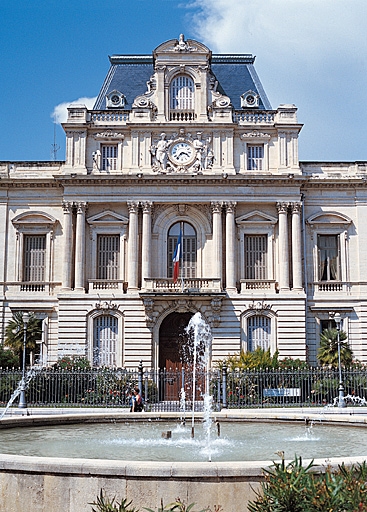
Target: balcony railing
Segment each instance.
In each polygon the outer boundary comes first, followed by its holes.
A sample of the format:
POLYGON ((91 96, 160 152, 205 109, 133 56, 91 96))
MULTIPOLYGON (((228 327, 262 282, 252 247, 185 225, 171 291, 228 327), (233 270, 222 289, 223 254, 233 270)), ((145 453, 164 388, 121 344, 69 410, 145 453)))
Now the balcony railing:
POLYGON ((87 282, 89 283, 88 284, 89 292, 97 290, 99 291, 120 290, 124 292, 126 292, 126 283, 122 280, 112 280, 96 279, 92 279, 87 282))
POLYGON ((275 111, 234 111, 234 121, 240 124, 273 124, 275 119, 275 111))
POLYGON ((276 291, 276 281, 274 280, 267 280, 247 279, 242 279, 240 280, 241 286, 240 293, 245 294, 249 292, 249 291, 258 290, 266 290, 274 292, 276 291))
POLYGON ((129 117, 130 111, 124 110, 106 110, 102 111, 91 111, 91 120, 94 124, 99 125, 109 124, 113 123, 118 124, 126 124, 127 121, 129 121, 129 117))
POLYGON ((145 291, 158 292, 171 292, 175 293, 186 292, 199 292, 203 293, 214 292, 221 292, 221 279, 205 278, 185 278, 182 283, 181 279, 174 283, 173 279, 165 278, 157 278, 155 279, 145 279, 145 291))
POLYGON ((341 292, 350 293, 353 284, 358 284, 356 283, 347 282, 339 281, 319 281, 313 282, 311 284, 313 288, 313 292, 328 292, 332 293, 341 292))
POLYGON ((43 282, 29 281, 25 281, 21 282, 5 282, 0 284, 4 286, 4 291, 11 293, 42 293, 48 295, 54 295, 56 288, 61 287, 61 282, 49 282, 41 281, 43 282))
POLYGON ((171 110, 170 113, 170 121, 174 121, 185 122, 193 121, 196 119, 196 115, 194 111, 190 110, 171 110))

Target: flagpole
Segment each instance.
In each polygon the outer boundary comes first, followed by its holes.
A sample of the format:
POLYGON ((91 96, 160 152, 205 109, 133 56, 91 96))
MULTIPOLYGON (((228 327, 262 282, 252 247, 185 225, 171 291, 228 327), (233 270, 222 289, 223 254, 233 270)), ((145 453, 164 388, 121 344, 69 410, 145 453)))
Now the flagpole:
POLYGON ((183 240, 184 234, 183 229, 184 231, 184 225, 182 221, 181 223, 181 228, 182 238, 181 240, 182 248, 180 256, 182 258, 181 269, 181 274, 182 288, 182 292, 184 292, 184 287, 183 270, 183 240))

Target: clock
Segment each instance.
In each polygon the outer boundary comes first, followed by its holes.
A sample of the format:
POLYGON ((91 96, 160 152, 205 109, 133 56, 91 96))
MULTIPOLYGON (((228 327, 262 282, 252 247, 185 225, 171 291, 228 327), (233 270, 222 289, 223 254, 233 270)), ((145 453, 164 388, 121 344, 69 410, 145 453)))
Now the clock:
POLYGON ((186 142, 177 142, 172 145, 170 149, 170 156, 174 163, 181 164, 186 164, 193 160, 194 154, 194 149, 192 145, 186 142))

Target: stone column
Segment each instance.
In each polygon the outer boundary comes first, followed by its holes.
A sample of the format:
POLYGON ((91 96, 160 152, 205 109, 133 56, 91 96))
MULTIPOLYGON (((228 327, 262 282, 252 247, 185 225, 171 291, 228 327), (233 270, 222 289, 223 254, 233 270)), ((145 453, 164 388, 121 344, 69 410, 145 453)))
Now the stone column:
POLYGON ((221 218, 222 202, 212 202, 211 204, 213 219, 213 250, 212 254, 213 260, 213 277, 216 278, 222 279, 222 222, 221 218))
POLYGON ((292 219, 292 260, 293 282, 293 290, 303 290, 302 281, 302 261, 301 238, 301 203, 291 203, 292 219))
POLYGON ((277 205, 278 214, 279 232, 279 283, 280 291, 284 291, 289 290, 289 266, 288 243, 288 230, 287 221, 288 203, 283 203, 278 202, 277 205))
POLYGON ((151 225, 152 221, 151 219, 152 209, 153 203, 148 201, 142 203, 143 209, 143 214, 142 237, 142 288, 145 288, 145 278, 151 278, 151 225))
POLYGON ((72 253, 72 217, 73 203, 69 202, 63 202, 62 206, 64 214, 64 238, 63 261, 62 288, 65 290, 71 290, 71 275, 72 253))
POLYGON ((128 252, 128 290, 138 290, 138 213, 139 203, 137 202, 129 201, 127 204, 129 211, 129 229, 128 252))
POLYGON ((81 291, 85 289, 85 221, 85 216, 88 204, 85 202, 79 202, 76 204, 77 208, 76 231, 75 265, 75 290, 81 291))
POLYGON ((236 291, 236 256, 235 221, 235 212, 236 202, 225 202, 226 210, 226 287, 227 291, 234 292, 236 291))

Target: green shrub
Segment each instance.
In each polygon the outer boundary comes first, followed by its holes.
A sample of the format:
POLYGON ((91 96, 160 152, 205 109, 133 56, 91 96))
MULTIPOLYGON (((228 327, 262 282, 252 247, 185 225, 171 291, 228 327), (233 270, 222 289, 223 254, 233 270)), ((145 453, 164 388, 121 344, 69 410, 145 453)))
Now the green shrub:
POLYGON ((138 512, 138 509, 134 508, 129 508, 132 502, 127 502, 127 499, 123 499, 120 503, 116 501, 116 496, 111 500, 105 496, 103 489, 101 489, 100 494, 95 502, 89 504, 98 507, 96 508, 92 508, 92 512, 138 512))
POLYGON ((1 346, 0 344, 0 368, 6 368, 19 367, 19 357, 16 355, 14 353, 11 349, 5 349, 2 344, 1 346))
POLYGON ((67 370, 71 371, 77 369, 83 370, 88 369, 91 367, 89 360, 84 356, 80 356, 74 355, 76 356, 65 356, 57 360, 59 361, 52 366, 56 370, 67 370))
POLYGON ((255 501, 249 503, 248 512, 367 512, 367 467, 365 462, 349 469, 343 464, 334 472, 329 466, 323 474, 317 474, 312 472, 313 462, 303 467, 301 458, 296 457, 293 461, 286 464, 283 457, 280 463, 275 463, 269 470, 265 470, 266 481, 262 485, 262 490, 257 492, 255 501))

